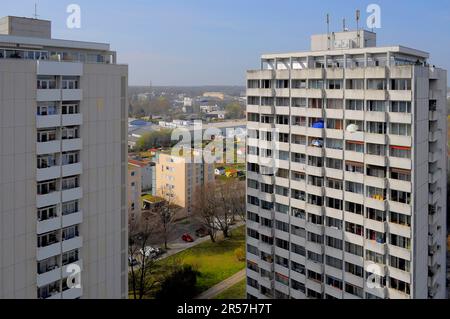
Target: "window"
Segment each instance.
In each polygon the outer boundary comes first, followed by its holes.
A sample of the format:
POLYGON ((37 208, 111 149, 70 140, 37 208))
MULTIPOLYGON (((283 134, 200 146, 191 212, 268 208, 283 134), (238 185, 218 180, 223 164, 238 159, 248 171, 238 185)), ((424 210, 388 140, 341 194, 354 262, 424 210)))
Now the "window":
POLYGON ((364 80, 362 79, 347 79, 347 87, 345 87, 349 90, 364 90, 364 80))
POLYGON ((383 167, 371 165, 367 165, 367 175, 369 176, 381 178, 385 178, 386 176, 386 169, 383 167))
POLYGON ((326 124, 326 128, 328 129, 343 130, 343 121, 338 119, 327 119, 326 124))
POLYGON ((386 145, 368 143, 367 142, 366 147, 367 154, 371 155, 384 156, 385 156, 386 152, 386 145))
POLYGON ((56 181, 54 180, 51 181, 41 182, 37 184, 37 194, 40 195, 44 195, 49 194, 56 191, 56 181))
POLYGON ((248 80, 247 83, 247 88, 252 89, 256 89, 260 88, 260 84, 259 80, 248 80))
POLYGON ((292 162, 304 164, 306 163, 306 156, 305 154, 297 153, 291 153, 291 158, 292 162))
POLYGON ((367 89, 370 90, 386 90, 386 80, 378 79, 368 79, 367 82, 367 89))
POLYGON ((297 245, 293 243, 291 243, 291 252, 292 252, 299 255, 304 256, 305 256, 306 252, 304 247, 297 245))
POLYGON ((75 213, 77 213, 79 210, 79 205, 78 201, 70 201, 72 202, 67 202, 62 204, 62 212, 63 216, 69 215, 75 213))
POLYGON ((326 183, 326 187, 334 189, 341 190, 343 189, 343 181, 335 179, 329 178, 327 178, 326 183))
POLYGON ((300 264, 293 261, 291 261, 291 270, 293 271, 304 275, 305 273, 305 266, 300 264))
POLYGON ((274 98, 272 97, 262 97, 261 100, 261 105, 264 106, 274 106, 274 98))
POLYGON ((55 206, 50 206, 44 208, 38 209, 37 216, 38 214, 38 221, 44 221, 57 217, 57 207, 55 206))
POLYGON ((323 80, 309 80, 309 89, 322 89, 324 88, 324 84, 323 80))
POLYGON ((410 147, 396 146, 390 146, 390 156, 393 157, 409 159, 411 159, 411 149, 410 147))
POLYGON ((367 102, 367 111, 372 112, 385 112, 386 110, 386 102, 384 101, 374 100, 370 100, 368 101, 367 102))
POLYGON ((345 211, 356 214, 361 215, 362 215, 364 211, 364 207, 362 204, 350 202, 346 201, 345 204, 345 211))
POLYGON ((276 87, 278 88, 285 89, 289 88, 289 80, 276 80, 276 87))
POLYGON ((73 250, 63 254, 62 261, 63 266, 73 263, 77 262, 79 259, 79 254, 78 250, 73 250))
POLYGON ((78 114, 79 112, 79 105, 77 104, 63 104, 62 107, 62 114, 66 115, 69 114, 78 114))
MULTIPOLYGON (((62 165, 69 165, 79 163, 79 152, 66 152, 62 154, 62 165)), ((133 172, 131 173, 135 174, 135 172, 133 172)), ((134 176, 133 174, 132 176, 134 176)))
POLYGON ((56 139, 56 130, 51 130, 53 131, 38 131, 37 134, 37 142, 43 143, 53 141, 57 140, 56 139))
POLYGON ((306 117, 293 116, 292 119, 292 125, 299 126, 303 126, 303 127, 307 125, 306 117))
POLYGON ((329 79, 331 80, 327 80, 327 89, 332 90, 341 90, 343 87, 343 80, 337 79, 329 79))
POLYGON ((410 124, 396 123, 391 123, 390 126, 390 131, 389 133, 393 135, 406 136, 411 136, 411 126, 410 124))
POLYGON ((338 229, 336 230, 341 230, 342 228, 342 220, 331 217, 327 217, 326 220, 326 225, 331 228, 338 229))
POLYGON ((393 179, 410 182, 411 180, 411 171, 407 170, 403 170, 394 168, 391 168, 390 177, 392 179, 393 179))
POLYGON ((346 226, 345 231, 359 236, 363 236, 363 226, 349 222, 346 222, 345 224, 346 226))
POLYGON ((326 105, 327 109, 337 109, 342 110, 343 108, 343 100, 337 99, 327 99, 326 101, 326 105))
POLYGON ((79 81, 78 77, 64 76, 62 77, 61 88, 64 89, 71 89, 69 90, 78 89, 79 87, 79 81))
POLYGON ((335 258, 331 256, 326 255, 326 265, 330 266, 334 268, 336 268, 340 270, 342 269, 342 264, 343 266, 342 260, 335 258))
POLYGON ((305 107, 307 106, 307 102, 306 98, 292 98, 292 106, 295 107, 305 107))
POLYGON ((391 79, 391 90, 411 90, 411 79, 391 79))
POLYGON ((379 254, 375 252, 368 250, 366 250, 366 260, 371 261, 378 264, 385 264, 384 257, 384 255, 379 254))
POLYGON ((37 157, 37 168, 39 169, 43 169, 52 167, 57 165, 55 155, 51 154, 53 155, 42 155, 37 157))
POLYGON ((339 250, 342 250, 343 245, 343 241, 339 239, 333 238, 335 237, 326 236, 326 245, 339 250))
POLYGON ((73 226, 69 227, 68 227, 62 230, 62 240, 69 240, 79 236, 78 227, 78 225, 73 226))
POLYGON ((318 254, 311 251, 308 251, 307 255, 307 259, 313 262, 322 264, 323 262, 323 255, 318 254))
POLYGON ((276 225, 276 229, 281 231, 284 232, 289 233, 289 224, 277 220, 275 224, 276 225))
POLYGON ((363 255, 363 247, 349 242, 345 242, 345 251, 352 254, 362 257, 363 255))
POLYGON ((292 89, 305 89, 307 87, 306 82, 306 80, 292 80, 292 89))
POLYGON ((247 100, 247 104, 250 105, 259 105, 260 103, 260 97, 254 96, 248 96, 247 100))
POLYGON ((345 271, 359 277, 363 278, 364 274, 364 270, 363 267, 358 266, 348 262, 346 262, 345 265, 345 271))
POLYGON ((390 200, 397 202, 398 202, 409 205, 411 202, 411 193, 407 192, 399 191, 395 190, 391 190, 390 196, 390 200))
POLYGON ((378 232, 374 230, 368 229, 366 229, 366 238, 370 240, 374 241, 380 244, 384 244, 386 241, 386 237, 384 233, 378 232))
POLYGON ((352 182, 346 181, 345 184, 345 191, 358 194, 364 194, 364 185, 359 183, 352 182))
POLYGON ((38 76, 37 83, 37 89, 55 89, 57 88, 57 84, 56 79, 54 76, 38 76))
POLYGON ((346 283, 345 286, 345 292, 355 295, 359 297, 363 298, 364 294, 364 292, 362 288, 358 287, 348 283, 346 283))
POLYGON ((368 133, 377 134, 386 134, 386 123, 378 122, 367 122, 366 127, 367 125, 367 131, 368 133))
POLYGON ((329 168, 333 169, 342 170, 343 165, 343 161, 338 159, 330 158, 326 158, 326 167, 329 168))
POLYGON ((37 115, 42 116, 54 115, 58 114, 56 105, 46 104, 44 105, 38 105, 37 108, 37 115))
POLYGON ((292 138, 292 142, 293 144, 302 145, 306 145, 306 136, 300 135, 294 135, 296 134, 292 135, 291 140, 292 138))
POLYGON ((322 99, 311 98, 310 100, 309 98, 309 103, 308 107, 310 108, 317 109, 322 109, 323 105, 323 103, 322 99))
POLYGON ((326 207, 327 207, 338 210, 342 210, 343 206, 343 202, 342 200, 328 197, 326 197, 326 207))
POLYGON ((328 138, 326 140, 326 147, 331 149, 342 150, 343 150, 343 141, 338 139, 328 138))
POLYGON ((346 110, 357 111, 362 111, 364 107, 364 101, 362 100, 347 100, 346 105, 346 110))
POLYGON ((37 239, 37 243, 39 248, 44 247, 46 247, 54 244, 58 242, 58 235, 56 231, 48 233, 42 235, 38 235, 37 239))
POLYGON ((409 295, 410 293, 410 284, 407 283, 397 279, 390 277, 390 286, 391 288, 399 291, 409 295))
POLYGON ((399 235, 394 234, 390 234, 390 239, 389 243, 392 245, 407 249, 410 249, 410 239, 399 235))
POLYGON ((76 177, 72 177, 66 178, 63 179, 61 184, 62 190, 67 190, 77 188, 79 187, 79 178, 77 175, 76 177))
POLYGON ((393 256, 389 256, 389 265, 392 267, 408 272, 410 271, 410 261, 397 257, 393 256))
POLYGON ((331 276, 327 275, 326 278, 326 284, 342 291, 343 285, 342 281, 331 276))
POLYGON ((292 171, 291 176, 292 180, 297 181, 305 181, 306 177, 305 173, 294 171, 292 171))
POLYGON ((276 106, 281 107, 289 107, 290 101, 290 99, 289 98, 281 97, 277 97, 276 100, 276 106))
POLYGON ((305 229, 294 225, 291 225, 291 233, 294 235, 304 238, 306 237, 306 233, 305 229))
POLYGON ((374 220, 380 222, 385 222, 386 220, 386 213, 383 211, 378 210, 371 208, 366 208, 366 217, 369 219, 374 220))
POLYGON ((390 107, 390 112, 399 113, 411 113, 411 102, 403 101, 392 101, 390 107))
POLYGON ((397 224, 410 227, 411 225, 411 216, 394 212, 390 211, 392 212, 389 212, 389 222, 396 224, 397 224))
POLYGON ((63 127, 62 130, 62 138, 63 140, 67 140, 79 138, 79 127, 63 127))
POLYGON ((345 170, 345 171, 355 173, 364 174, 364 166, 362 163, 356 162, 346 161, 345 170))
POLYGON ((346 149, 347 151, 351 151, 360 153, 364 153, 364 142, 354 141, 346 141, 346 149))

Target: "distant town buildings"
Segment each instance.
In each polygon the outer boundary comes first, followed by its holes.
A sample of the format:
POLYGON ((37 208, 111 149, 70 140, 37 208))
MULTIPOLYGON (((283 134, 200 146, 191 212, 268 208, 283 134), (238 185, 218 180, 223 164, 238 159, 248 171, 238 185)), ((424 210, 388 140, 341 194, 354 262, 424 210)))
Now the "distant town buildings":
POLYGON ((225 94, 221 92, 205 92, 203 95, 203 97, 219 99, 220 100, 224 100, 225 98, 225 94))

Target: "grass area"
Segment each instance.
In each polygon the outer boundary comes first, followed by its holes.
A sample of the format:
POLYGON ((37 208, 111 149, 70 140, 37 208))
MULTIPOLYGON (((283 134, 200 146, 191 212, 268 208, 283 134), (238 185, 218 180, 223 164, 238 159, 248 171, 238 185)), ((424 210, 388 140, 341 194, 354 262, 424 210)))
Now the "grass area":
POLYGON ((197 280, 197 289, 199 293, 203 292, 245 268, 245 262, 237 260, 234 252, 237 248, 241 248, 245 250, 245 227, 240 227, 232 231, 232 238, 214 243, 209 241, 205 242, 174 255, 169 257, 161 262, 172 262, 178 259, 182 264, 191 265, 200 273, 197 280))
POLYGON ((240 282, 226 290, 221 293, 214 298, 215 299, 229 300, 232 299, 246 299, 246 281, 245 279, 240 282))

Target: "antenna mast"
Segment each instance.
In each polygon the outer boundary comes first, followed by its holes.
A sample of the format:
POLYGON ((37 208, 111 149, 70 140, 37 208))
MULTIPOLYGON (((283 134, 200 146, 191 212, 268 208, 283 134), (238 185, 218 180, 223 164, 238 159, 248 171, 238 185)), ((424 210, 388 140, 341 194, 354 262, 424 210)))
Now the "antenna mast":
POLYGON ((34 7, 34 19, 38 19, 37 8, 37 2, 35 2, 34 7))
POLYGON ((328 13, 326 17, 327 29, 327 39, 328 37, 327 45, 327 49, 330 50, 330 43, 331 39, 330 34, 330 16, 328 13))
POLYGON ((358 49, 360 46, 360 30, 359 26, 360 16, 360 10, 356 10, 356 14, 357 30, 358 45, 358 49))

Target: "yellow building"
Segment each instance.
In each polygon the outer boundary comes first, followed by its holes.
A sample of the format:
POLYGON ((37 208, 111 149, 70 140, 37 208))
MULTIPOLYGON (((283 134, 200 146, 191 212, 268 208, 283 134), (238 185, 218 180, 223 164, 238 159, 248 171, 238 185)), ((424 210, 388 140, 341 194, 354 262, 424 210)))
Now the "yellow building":
POLYGON ((185 209, 185 212, 189 215, 192 211, 193 198, 195 190, 204 185, 213 183, 215 179, 214 174, 214 165, 206 163, 194 163, 190 161, 190 157, 182 156, 175 156, 169 153, 159 153, 156 168, 156 193, 160 196, 165 198, 171 195, 173 203, 185 209))

